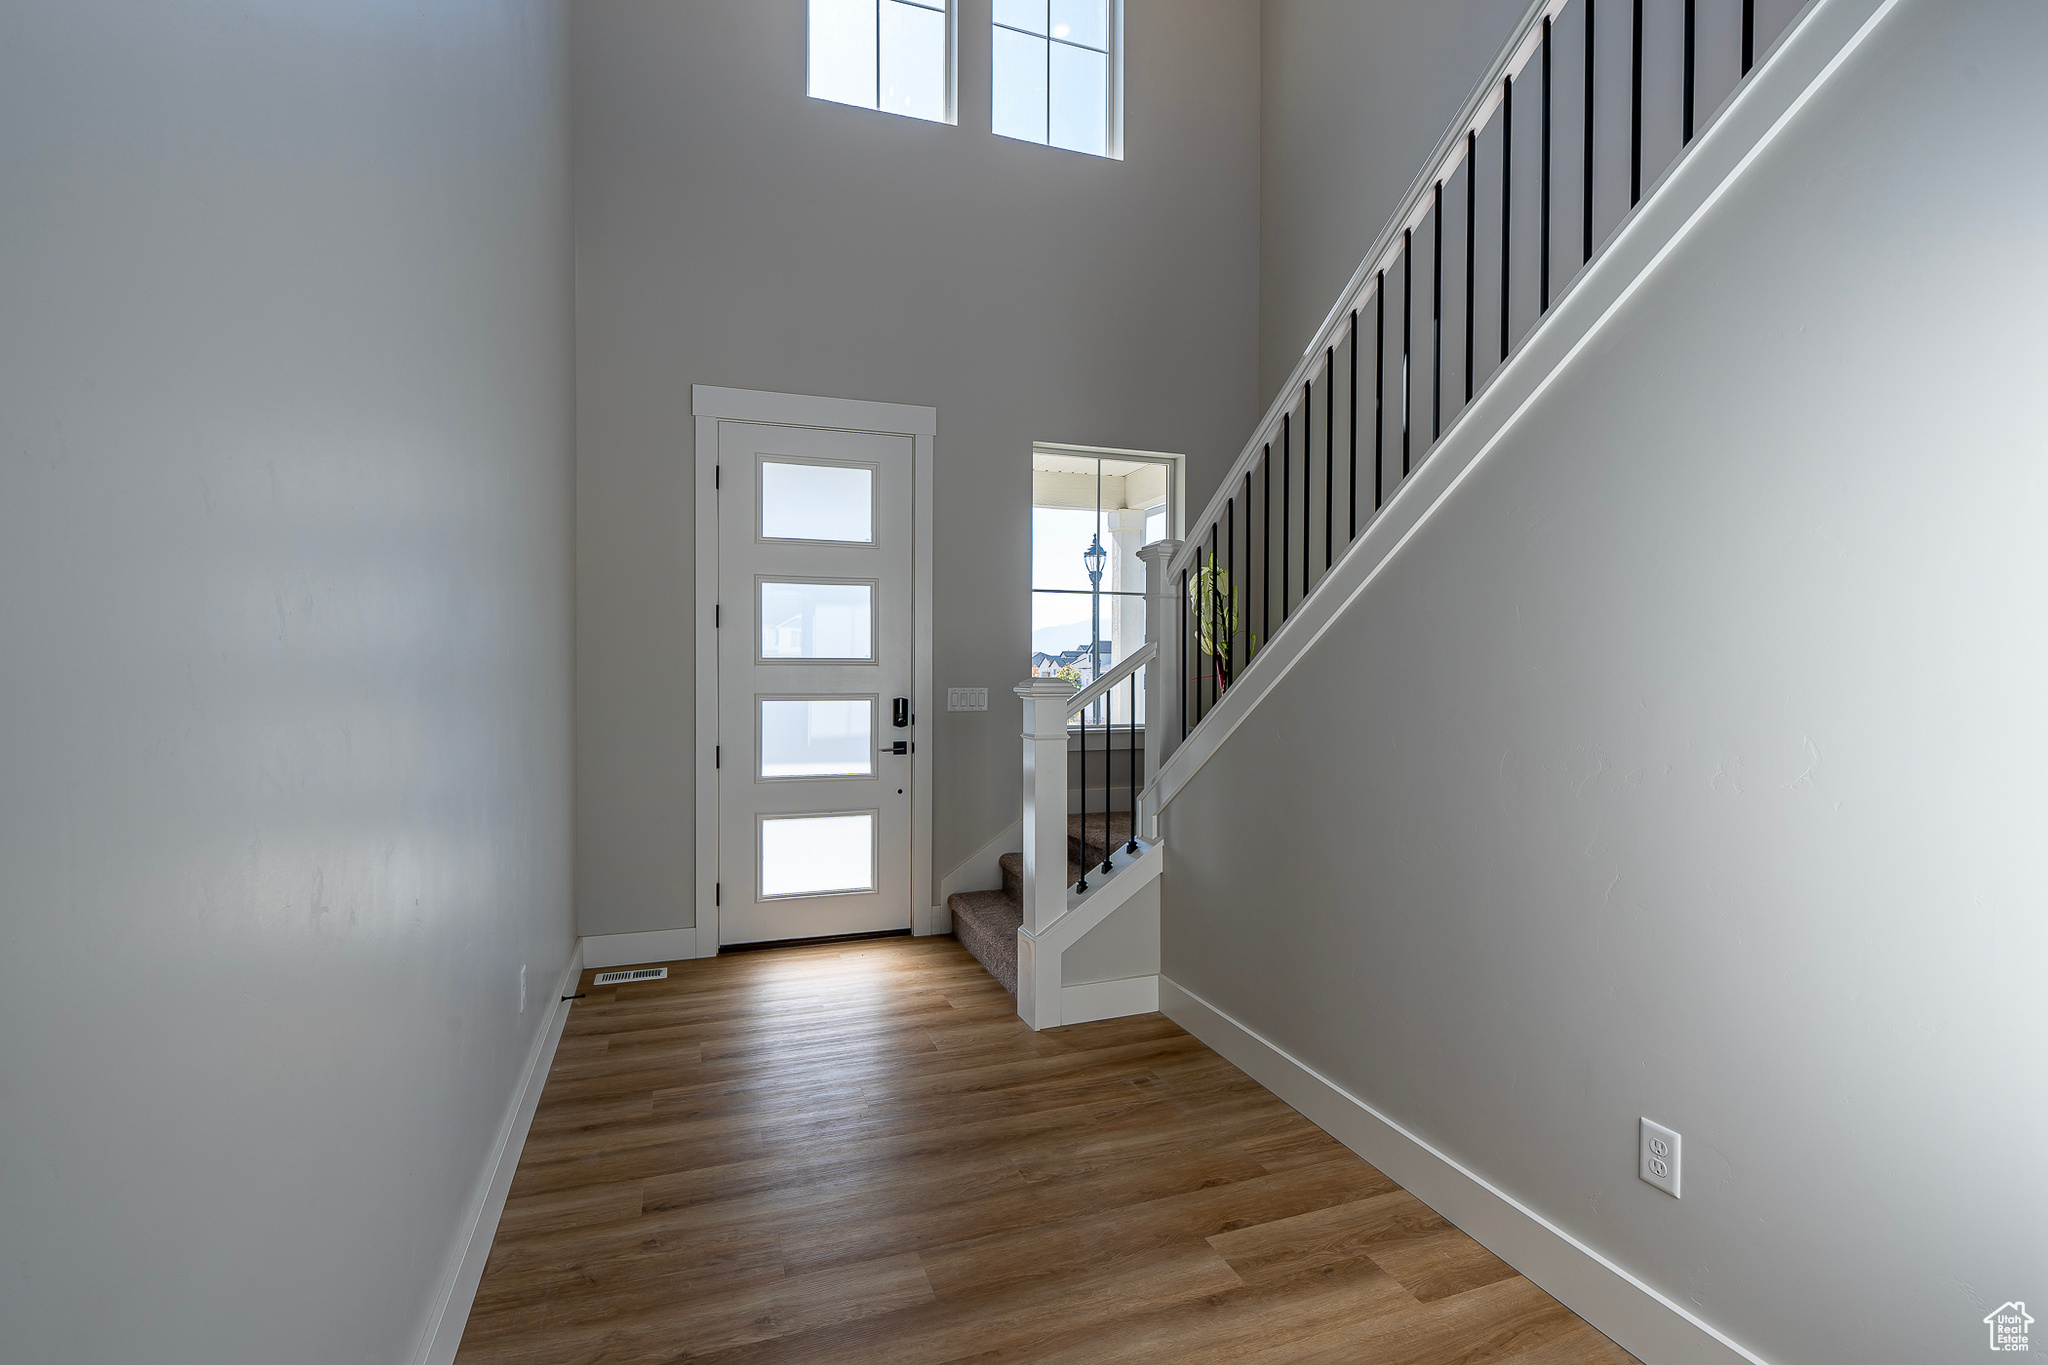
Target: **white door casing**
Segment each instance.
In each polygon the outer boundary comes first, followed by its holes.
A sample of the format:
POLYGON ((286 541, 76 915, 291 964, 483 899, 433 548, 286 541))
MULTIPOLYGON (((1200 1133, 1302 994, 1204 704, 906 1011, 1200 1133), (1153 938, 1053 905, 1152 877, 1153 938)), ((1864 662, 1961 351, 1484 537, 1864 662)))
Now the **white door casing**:
POLYGON ((933 409, 700 387, 694 391, 697 425, 698 696, 697 955, 733 944, 899 929, 930 933, 930 752, 917 738, 930 727, 930 456, 936 425, 933 409), (896 698, 920 724, 894 726, 896 698))

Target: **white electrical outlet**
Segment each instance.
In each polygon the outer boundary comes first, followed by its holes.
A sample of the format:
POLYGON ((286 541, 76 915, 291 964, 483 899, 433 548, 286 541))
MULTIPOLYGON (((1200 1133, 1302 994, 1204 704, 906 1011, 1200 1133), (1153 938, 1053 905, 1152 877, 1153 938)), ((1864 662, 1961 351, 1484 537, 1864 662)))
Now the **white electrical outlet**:
POLYGON ((519 974, 519 1012, 523 1014, 527 1001, 527 966, 523 964, 519 974))
POLYGON ((948 711, 986 711, 988 707, 988 688, 948 688, 948 711))
POLYGON ((1678 1133, 1645 1117, 1640 1120, 1639 1176, 1644 1181, 1676 1198, 1680 1197, 1681 1153, 1681 1138, 1678 1133))

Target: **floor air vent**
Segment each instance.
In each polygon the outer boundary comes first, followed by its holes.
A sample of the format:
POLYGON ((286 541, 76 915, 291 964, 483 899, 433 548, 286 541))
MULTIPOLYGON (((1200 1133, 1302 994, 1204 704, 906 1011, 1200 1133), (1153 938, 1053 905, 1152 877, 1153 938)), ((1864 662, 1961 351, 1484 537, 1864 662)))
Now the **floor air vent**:
POLYGON ((662 979, 667 979, 669 969, 662 967, 602 972, 595 977, 593 984, 597 986, 662 979))

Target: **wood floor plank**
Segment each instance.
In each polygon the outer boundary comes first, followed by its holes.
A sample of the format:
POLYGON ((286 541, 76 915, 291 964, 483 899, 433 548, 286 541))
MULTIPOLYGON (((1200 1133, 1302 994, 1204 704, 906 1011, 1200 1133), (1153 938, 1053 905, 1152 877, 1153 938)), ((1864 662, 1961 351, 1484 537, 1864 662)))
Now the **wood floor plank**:
POLYGON ((1016 1017, 1014 1001, 950 938, 803 946, 670 964, 667 980, 595 988, 587 971, 533 1122, 457 1358, 461 1365, 654 1365, 658 1362, 951 1365, 967 1362, 1370 1362, 1374 1365, 1633 1365, 1632 1358, 1215 1053, 1157 1014, 1033 1033, 1016 1017))
POLYGON ((1400 1281, 1400 1275, 1373 1253, 1375 1249, 1406 1245, 1449 1228, 1446 1222, 1406 1191, 1396 1188, 1377 1196, 1268 1221, 1208 1238, 1210 1242, 1248 1283, 1259 1283, 1370 1258, 1400 1281))
POLYGON ((1418 1300, 1426 1302, 1465 1292, 1515 1275, 1514 1270, 1460 1230, 1447 1226, 1427 1236, 1393 1241, 1367 1249, 1366 1254, 1403 1284, 1418 1300))

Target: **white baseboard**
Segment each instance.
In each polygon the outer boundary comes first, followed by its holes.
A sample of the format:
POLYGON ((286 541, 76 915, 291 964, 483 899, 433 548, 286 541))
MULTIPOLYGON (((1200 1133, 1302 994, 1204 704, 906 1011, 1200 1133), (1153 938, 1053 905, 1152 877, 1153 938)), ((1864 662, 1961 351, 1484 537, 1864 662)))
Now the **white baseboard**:
POLYGON ((1165 976, 1157 978, 1160 1010, 1638 1358, 1659 1365, 1763 1365, 1767 1363, 1685 1309, 1263 1037, 1165 976))
POLYGON ((1074 1024, 1156 1012, 1159 1007, 1159 977, 1154 975, 1064 986, 1061 991, 1061 1024, 1074 1024))
POLYGON ((443 1277, 413 1360, 415 1365, 449 1365, 454 1359, 474 1301, 523 1147, 572 1004, 560 997, 572 995, 584 966, 580 942, 572 952, 555 990, 553 1015, 539 1032, 531 1048, 520 1083, 485 1162, 478 1190, 465 1216, 466 1231, 443 1277))
POLYGON ((700 955, 699 933, 696 927, 619 934, 587 936, 582 940, 584 966, 588 968, 607 968, 691 959, 700 955))

